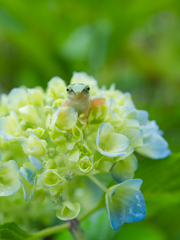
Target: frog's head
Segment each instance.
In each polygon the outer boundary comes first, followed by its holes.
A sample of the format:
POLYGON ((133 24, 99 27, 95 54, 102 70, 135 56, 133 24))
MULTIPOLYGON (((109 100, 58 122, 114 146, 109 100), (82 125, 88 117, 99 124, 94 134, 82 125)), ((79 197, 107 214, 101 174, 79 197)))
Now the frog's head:
POLYGON ((79 99, 87 97, 90 95, 90 89, 89 85, 83 84, 71 84, 73 85, 68 85, 66 89, 67 91, 67 97, 77 99, 79 99))

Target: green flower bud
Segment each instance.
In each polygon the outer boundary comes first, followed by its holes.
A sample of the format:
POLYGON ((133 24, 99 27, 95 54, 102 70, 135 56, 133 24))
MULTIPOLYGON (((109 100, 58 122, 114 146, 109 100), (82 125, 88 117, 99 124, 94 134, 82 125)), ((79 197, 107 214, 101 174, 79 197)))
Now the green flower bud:
POLYGON ((54 186, 63 181, 63 180, 60 175, 59 175, 57 170, 51 169, 46 170, 43 174, 42 174, 39 176, 38 181, 42 184, 47 187, 51 187, 54 186))
POLYGON ((49 148, 47 152, 49 157, 52 158, 55 156, 56 152, 57 151, 53 148, 49 148))
POLYGON ((78 166, 79 170, 83 173, 87 173, 90 172, 93 166, 93 160, 91 155, 90 159, 88 156, 85 156, 79 160, 78 166))
POLYGON ((62 203, 62 207, 61 205, 58 210, 56 212, 56 216, 60 219, 65 221, 73 219, 77 217, 80 211, 80 204, 78 203, 73 203, 69 201, 66 201, 62 203))
POLYGON ((74 179, 75 177, 75 176, 74 172, 73 172, 69 170, 67 170, 65 176, 64 176, 67 181, 70 181, 74 179))
POLYGON ((56 163, 53 159, 49 159, 46 164, 46 166, 45 164, 46 169, 55 169, 57 167, 56 163))

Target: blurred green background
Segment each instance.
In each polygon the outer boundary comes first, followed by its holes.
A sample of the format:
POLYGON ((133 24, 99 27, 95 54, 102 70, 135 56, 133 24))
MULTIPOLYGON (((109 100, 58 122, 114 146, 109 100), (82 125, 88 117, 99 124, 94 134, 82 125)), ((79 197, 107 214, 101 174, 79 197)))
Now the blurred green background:
MULTIPOLYGON (((84 71, 98 79, 99 86, 105 85, 110 86, 114 81, 117 88, 125 92, 131 92, 133 100, 138 109, 144 109, 148 111, 151 119, 155 119, 160 127, 165 132, 164 137, 169 143, 172 155, 166 159, 157 161, 139 159, 139 167, 135 177, 143 179, 142 191, 145 197, 147 208, 147 218, 140 223, 124 224, 116 233, 110 228, 106 210, 102 210, 94 214, 82 223, 84 229, 90 240, 107 240, 137 240, 180 240, 180 234, 180 4, 179 0, 157 0, 147 1, 139 0, 135 1, 129 0, 111 0, 98 1, 90 0, 86 1, 80 0, 59 1, 55 0, 33 0, 29 1, 19 0, 0 0, 0 93, 4 92, 8 93, 12 88, 24 85, 31 88, 39 85, 46 88, 47 82, 55 75, 59 76, 69 83, 73 71, 84 71)), ((49 239, 57 240, 62 239, 71 239, 70 233, 66 232, 49 239)))

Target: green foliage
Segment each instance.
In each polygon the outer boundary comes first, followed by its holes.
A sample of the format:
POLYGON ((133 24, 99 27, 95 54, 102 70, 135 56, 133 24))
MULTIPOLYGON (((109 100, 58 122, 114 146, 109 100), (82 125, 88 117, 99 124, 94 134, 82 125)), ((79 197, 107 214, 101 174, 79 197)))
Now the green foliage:
POLYGON ((0 227, 0 239, 3 240, 23 240, 27 239, 26 240, 32 236, 28 233, 19 228, 16 224, 17 223, 12 222, 8 222, 8 223, 1 224, 0 227))

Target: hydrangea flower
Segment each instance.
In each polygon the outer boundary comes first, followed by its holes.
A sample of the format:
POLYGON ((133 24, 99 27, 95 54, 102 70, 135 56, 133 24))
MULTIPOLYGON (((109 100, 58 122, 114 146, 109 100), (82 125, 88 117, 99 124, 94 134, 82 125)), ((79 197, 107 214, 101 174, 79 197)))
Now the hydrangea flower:
POLYGON ((143 180, 133 179, 134 173, 138 167, 137 153, 147 158, 158 159, 167 157, 170 153, 168 145, 155 121, 150 121, 147 111, 136 109, 129 93, 123 93, 112 85, 109 89, 99 88, 96 80, 85 73, 74 73, 70 84, 85 84, 90 86, 90 99, 94 104, 99 97, 105 99, 101 103, 92 105, 88 117, 88 124, 84 123, 77 109, 72 106, 64 106, 63 102, 67 99, 66 84, 61 78, 55 77, 49 81, 46 92, 40 87, 29 89, 22 87, 14 89, 7 95, 2 94, 0 104, 0 150, 1 154, 0 167, 0 196, 10 196, 22 188, 25 200, 39 203, 43 201, 46 193, 51 197, 52 206, 56 211, 56 216, 62 220, 69 220, 77 217, 81 209, 81 199, 74 196, 71 190, 76 191, 75 179, 86 176, 95 182, 105 193, 106 204, 112 228, 116 230, 125 222, 141 221, 146 215, 145 203, 140 188, 143 180), (112 186, 108 189, 98 179, 100 173, 109 174, 117 184, 112 186))

